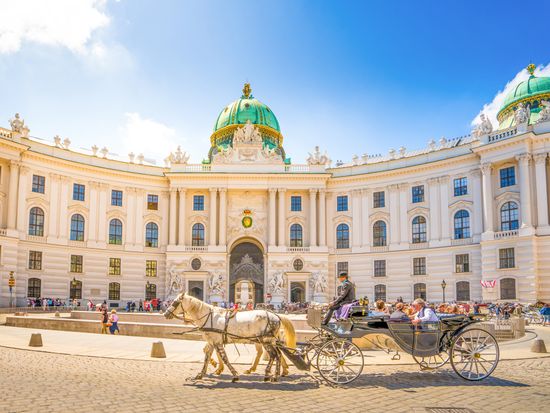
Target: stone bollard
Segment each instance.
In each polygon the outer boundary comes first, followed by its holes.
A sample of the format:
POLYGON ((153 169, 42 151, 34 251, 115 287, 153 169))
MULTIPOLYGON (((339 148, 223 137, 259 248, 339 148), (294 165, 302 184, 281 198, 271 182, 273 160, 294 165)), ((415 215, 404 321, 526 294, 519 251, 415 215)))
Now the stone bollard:
POLYGON ((535 339, 531 347, 531 352, 538 353, 547 353, 546 347, 544 341, 541 339, 535 339))
POLYGON ((56 311, 55 313, 55 317, 60 317, 60 315, 59 311, 56 311))
POLYGON ((39 333, 32 333, 31 336, 29 344, 30 347, 41 347, 43 346, 41 334, 39 333))
POLYGON ((162 342, 158 341, 160 342, 155 342, 152 344, 151 355, 149 355, 153 358, 166 358, 166 355, 164 347, 162 342))

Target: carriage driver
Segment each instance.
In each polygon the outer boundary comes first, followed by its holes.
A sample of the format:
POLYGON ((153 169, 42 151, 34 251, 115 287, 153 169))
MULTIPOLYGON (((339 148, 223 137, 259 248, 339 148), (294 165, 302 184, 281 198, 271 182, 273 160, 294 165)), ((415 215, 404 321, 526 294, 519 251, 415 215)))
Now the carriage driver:
POLYGON ((338 277, 340 284, 337 289, 338 297, 334 301, 329 304, 329 309, 324 318, 323 323, 324 325, 328 324, 331 318, 333 313, 344 305, 355 301, 355 287, 348 278, 348 274, 345 272, 341 272, 338 277))

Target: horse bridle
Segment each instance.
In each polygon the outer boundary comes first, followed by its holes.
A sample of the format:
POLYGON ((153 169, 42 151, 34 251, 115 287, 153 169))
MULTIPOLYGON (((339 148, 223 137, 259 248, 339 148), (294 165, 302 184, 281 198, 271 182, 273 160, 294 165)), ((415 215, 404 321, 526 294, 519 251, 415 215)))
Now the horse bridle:
POLYGON ((182 314, 182 316, 177 315, 174 311, 178 308, 177 307, 181 305, 181 300, 182 299, 178 298, 173 301, 172 302, 170 306, 166 311, 165 313, 167 313, 172 317, 178 319, 182 321, 187 321, 185 318, 185 312, 182 307, 182 310, 181 308, 182 314), (173 310, 170 309, 173 308, 173 310))

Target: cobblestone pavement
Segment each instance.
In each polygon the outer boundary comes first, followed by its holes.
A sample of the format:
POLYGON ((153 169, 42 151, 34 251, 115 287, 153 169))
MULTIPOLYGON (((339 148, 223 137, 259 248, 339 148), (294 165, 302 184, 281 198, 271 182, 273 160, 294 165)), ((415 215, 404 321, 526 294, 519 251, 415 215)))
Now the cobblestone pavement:
POLYGON ((167 412, 261 412, 265 411, 310 412, 368 411, 373 412, 448 412, 437 408, 463 408, 453 412, 536 412, 549 411, 550 397, 550 359, 502 361, 492 377, 480 383, 465 382, 448 369, 437 372, 420 372, 416 366, 368 366, 360 378, 346 387, 336 388, 320 383, 313 377, 296 372, 279 383, 264 383, 260 375, 242 375, 239 382, 231 383, 227 374, 219 378, 210 376, 197 383, 190 379, 201 366, 195 363, 167 363, 152 361, 139 361, 73 356, 4 348, 0 348, 0 412, 72 411, 85 412, 167 412))

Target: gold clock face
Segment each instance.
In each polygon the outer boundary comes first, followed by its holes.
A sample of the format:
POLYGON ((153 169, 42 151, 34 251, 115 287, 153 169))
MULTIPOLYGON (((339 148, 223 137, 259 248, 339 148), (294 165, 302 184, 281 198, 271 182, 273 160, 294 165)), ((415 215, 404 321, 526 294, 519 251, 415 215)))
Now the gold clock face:
POLYGON ((242 220, 242 224, 244 228, 250 228, 252 225, 253 221, 251 217, 247 216, 245 216, 242 220))

